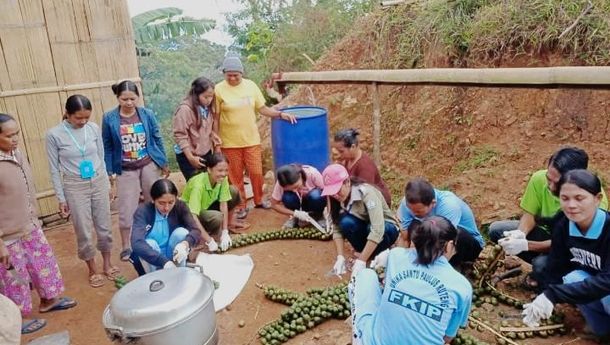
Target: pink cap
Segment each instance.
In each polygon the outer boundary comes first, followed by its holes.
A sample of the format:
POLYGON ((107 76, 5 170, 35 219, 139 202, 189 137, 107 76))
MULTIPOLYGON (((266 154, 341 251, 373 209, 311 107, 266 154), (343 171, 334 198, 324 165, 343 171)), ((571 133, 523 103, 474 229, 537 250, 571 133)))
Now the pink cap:
POLYGON ((324 185, 322 196, 334 195, 338 193, 344 181, 349 178, 349 174, 343 165, 337 164, 332 164, 325 168, 322 174, 324 185))

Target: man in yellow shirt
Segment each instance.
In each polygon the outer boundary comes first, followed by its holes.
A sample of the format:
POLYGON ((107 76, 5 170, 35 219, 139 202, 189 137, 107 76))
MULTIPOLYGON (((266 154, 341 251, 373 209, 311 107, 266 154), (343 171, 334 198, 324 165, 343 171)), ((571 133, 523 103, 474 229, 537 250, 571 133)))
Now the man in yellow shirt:
POLYGON ((221 150, 229 160, 229 178, 231 183, 240 190, 241 202, 236 214, 241 220, 247 216, 246 199, 243 180, 244 167, 248 173, 252 186, 255 207, 268 209, 270 205, 262 199, 263 176, 261 140, 256 121, 256 113, 273 118, 279 118, 294 124, 296 120, 294 115, 267 107, 262 93, 257 85, 253 81, 243 78, 244 69, 242 63, 237 56, 227 56, 223 63, 223 71, 225 80, 215 86, 215 99, 217 112, 214 123, 216 133, 218 133, 222 141, 221 150))

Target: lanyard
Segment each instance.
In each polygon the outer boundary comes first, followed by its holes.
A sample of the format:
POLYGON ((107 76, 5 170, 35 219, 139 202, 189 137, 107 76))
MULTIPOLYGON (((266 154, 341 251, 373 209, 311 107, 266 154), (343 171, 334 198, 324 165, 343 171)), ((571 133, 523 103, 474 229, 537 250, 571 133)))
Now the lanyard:
POLYGON ((65 124, 65 123, 61 122, 65 130, 68 134, 79 151, 80 151, 83 158, 85 157, 87 139, 88 133, 86 124, 84 127, 84 132, 85 132, 83 145, 82 146, 79 144, 74 136, 65 124))

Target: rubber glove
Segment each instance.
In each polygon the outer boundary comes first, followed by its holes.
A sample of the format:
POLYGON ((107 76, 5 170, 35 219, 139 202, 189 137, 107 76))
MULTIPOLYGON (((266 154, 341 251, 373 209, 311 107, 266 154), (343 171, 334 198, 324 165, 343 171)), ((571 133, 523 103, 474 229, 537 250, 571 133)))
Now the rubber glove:
POLYGON ((499 240, 498 244, 501 245, 505 252, 509 255, 516 255, 524 251, 528 251, 528 243, 527 239, 503 238, 499 240))
POLYGON ((338 255, 335 263, 333 267, 332 273, 339 276, 342 274, 346 273, 345 259, 342 255, 338 255))
POLYGON ((523 317, 523 323, 531 327, 538 327, 540 319, 545 319, 549 318, 552 314, 554 307, 553 303, 542 293, 536 297, 532 303, 525 304, 523 307, 524 309, 522 313, 523 317))
POLYGON ((503 234, 504 238, 521 239, 526 239, 526 235, 522 230, 518 229, 514 230, 508 231, 504 231, 503 234))
POLYGON ((229 231, 225 229, 226 230, 222 230, 220 241, 221 241, 220 246, 221 250, 224 251, 231 247, 232 243, 231 236, 230 238, 229 231))
POLYGON ((369 267, 374 269, 381 268, 379 267, 384 268, 387 266, 387 262, 389 253, 389 249, 386 249, 377 255, 370 263, 369 267))
POLYGON ((323 214, 325 222, 326 230, 327 234, 330 234, 334 231, 333 226, 332 219, 329 208, 327 207, 325 207, 323 211, 323 214))
POLYGON ((163 269, 168 269, 177 268, 176 264, 172 261, 168 261, 164 264, 163 269))
POLYGON ((190 253, 190 248, 188 242, 184 241, 183 241, 179 243, 174 247, 173 255, 173 259, 174 263, 179 264, 186 261, 189 251, 190 253))
POLYGON ((208 242, 206 243, 209 252, 214 252, 218 250, 219 249, 218 245, 214 239, 213 238, 208 242))
POLYGON ((306 211, 298 210, 294 210, 293 213, 293 215, 296 219, 304 221, 308 221, 309 219, 309 215, 306 211))
POLYGON ((352 268, 352 278, 355 278, 357 275, 361 270, 366 268, 366 262, 361 260, 356 260, 353 265, 352 268))

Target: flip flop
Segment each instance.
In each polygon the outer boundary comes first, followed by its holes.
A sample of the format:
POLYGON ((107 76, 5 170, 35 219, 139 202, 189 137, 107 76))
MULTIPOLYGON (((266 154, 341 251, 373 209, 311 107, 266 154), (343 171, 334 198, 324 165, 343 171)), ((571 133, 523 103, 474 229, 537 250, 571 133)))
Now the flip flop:
POLYGON ((44 319, 34 319, 26 321, 25 320, 22 324, 21 329, 21 334, 28 334, 33 333, 45 327, 47 323, 48 322, 44 319))
POLYGON ((117 277, 118 277, 120 273, 120 269, 118 267, 114 266, 112 267, 111 267, 109 271, 104 271, 104 274, 108 280, 113 281, 115 281, 117 277))
POLYGON ((64 310, 72 308, 76 306, 77 302, 74 300, 68 297, 62 297, 60 298, 59 298, 57 303, 44 309, 39 309, 40 314, 41 313, 45 313, 55 311, 64 310))
POLYGON ((102 287, 105 283, 105 281, 104 277, 100 274, 94 274, 89 277, 89 283, 91 287, 96 288, 102 287))
POLYGON ((130 248, 125 248, 127 249, 123 249, 120 253, 120 260, 126 262, 128 262, 132 253, 132 249, 130 248))

